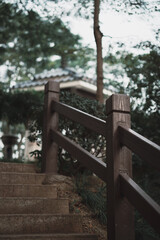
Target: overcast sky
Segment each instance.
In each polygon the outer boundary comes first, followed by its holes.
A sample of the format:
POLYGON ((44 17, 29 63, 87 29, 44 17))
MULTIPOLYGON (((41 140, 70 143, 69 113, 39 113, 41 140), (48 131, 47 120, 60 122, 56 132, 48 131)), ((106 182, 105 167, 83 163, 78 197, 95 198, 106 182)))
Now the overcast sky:
MULTIPOLYGON (((128 16, 128 15, 121 12, 110 11, 106 11, 101 8, 100 15, 100 29, 104 35, 103 42, 104 51, 105 49, 105 45, 109 43, 113 43, 118 41, 123 42, 127 44, 132 44, 130 43, 136 44, 142 41, 151 41, 155 43, 155 35, 154 30, 160 28, 160 12, 128 16)), ((82 37, 85 44, 89 44, 91 47, 95 47, 95 43, 93 33, 93 20, 85 20, 81 18, 74 18, 69 16, 62 18, 65 22, 69 22, 69 25, 73 33, 78 34, 82 37)))
MULTIPOLYGON (((105 56, 107 53, 109 44, 113 44, 118 41, 123 42, 127 45, 129 50, 131 45, 134 45, 142 41, 150 41, 155 42, 155 34, 152 30, 160 28, 160 12, 156 12, 151 14, 145 15, 137 15, 129 16, 126 14, 119 13, 114 11, 115 12, 109 11, 105 11, 102 9, 100 13, 100 29, 104 35, 103 40, 103 55, 105 56)), ((74 34, 79 34, 83 39, 84 44, 86 44, 90 47, 95 48, 95 42, 93 32, 93 20, 85 20, 81 18, 75 18, 70 16, 66 17, 62 17, 63 22, 68 23, 71 30, 74 34)), ((50 10, 52 10, 53 15, 56 13, 58 17, 60 15, 55 7, 51 7, 53 3, 50 6, 50 10)), ((1 80, 4 72, 2 67, 0 67, 0 76, 1 80)), ((71 11, 71 5, 66 3, 67 10, 71 11)), ((158 42, 155 43, 158 44, 158 42)))
MULTIPOLYGON (((105 43, 110 42, 114 42, 118 41, 128 43, 138 43, 142 41, 150 41, 155 42, 155 35, 153 31, 153 24, 158 25, 158 23, 160 27, 160 16, 159 18, 155 16, 154 21, 152 22, 145 21, 145 19, 138 17, 138 16, 131 19, 131 21, 128 21, 127 17, 121 15, 117 13, 107 14, 103 14, 101 20, 102 18, 101 25, 100 23, 101 30, 104 35, 103 42, 104 47, 105 47, 105 43)), ((78 34, 83 38, 84 43, 88 44, 92 47, 95 47, 95 43, 93 33, 93 25, 92 21, 85 20, 81 19, 70 19, 70 27, 73 33, 78 34)))

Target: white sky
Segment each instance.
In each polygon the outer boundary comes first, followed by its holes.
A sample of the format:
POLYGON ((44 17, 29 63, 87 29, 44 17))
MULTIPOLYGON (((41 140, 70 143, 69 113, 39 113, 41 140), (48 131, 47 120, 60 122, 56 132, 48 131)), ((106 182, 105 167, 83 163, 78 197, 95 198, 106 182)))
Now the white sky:
MULTIPOLYGON (((155 42, 155 35, 153 32, 153 28, 160 28, 160 12, 157 12, 151 15, 137 15, 129 16, 126 14, 108 11, 109 12, 100 11, 100 29, 104 35, 103 40, 103 55, 105 56, 107 53, 109 44, 119 41, 120 42, 125 42, 129 47, 131 42, 136 44, 142 41, 150 41, 155 42)), ((82 42, 90 47, 95 48, 95 42, 93 34, 93 20, 85 20, 81 18, 74 18, 69 16, 67 17, 62 17, 62 20, 67 23, 68 22, 71 30, 74 34, 78 34, 83 38, 82 42)), ((2 80, 4 73, 4 67, 0 66, 0 77, 2 80)), ((53 14, 55 13, 59 16, 52 4, 52 2, 50 7, 53 14)), ((70 10, 70 6, 69 4, 65 6, 70 10)))
MULTIPOLYGON (((104 36, 103 39, 103 56, 108 55, 108 48, 109 44, 113 44, 114 50, 115 52, 117 49, 113 43, 118 42, 123 42, 126 44, 126 48, 135 53, 140 53, 144 50, 139 50, 131 49, 131 46, 135 45, 143 41, 150 41, 157 44, 155 41, 155 34, 152 29, 158 29, 160 26, 160 13, 154 13, 154 15, 147 16, 143 15, 137 15, 129 16, 126 14, 122 14, 115 12, 110 13, 100 13, 100 29, 104 36)), ((61 19, 69 23, 70 29, 74 34, 78 34, 82 37, 85 44, 89 44, 89 47, 95 48, 95 42, 93 32, 93 20, 85 20, 81 18, 76 18, 66 17, 61 19)), ((128 78, 126 78, 126 83, 128 82, 128 78)), ((93 76, 93 72, 91 70, 92 74, 93 76)), ((110 77, 112 76, 107 76, 110 77)))
MULTIPOLYGON (((142 41, 150 41, 155 42, 155 35, 153 31, 153 29, 160 27, 160 13, 157 12, 153 15, 151 15, 147 17, 144 15, 140 15, 132 16, 128 17, 126 14, 122 14, 114 12, 110 13, 104 13, 100 14, 100 28, 103 34, 104 34, 103 43, 103 47, 105 47, 105 43, 118 41, 127 43, 131 42, 138 43, 142 41)), ((77 18, 65 17, 66 18, 62 18, 62 20, 70 22, 69 23, 70 28, 73 33, 78 34, 83 37, 83 42, 90 45, 91 47, 95 48, 95 43, 93 33, 93 21, 91 20, 85 20, 81 18, 77 18)))

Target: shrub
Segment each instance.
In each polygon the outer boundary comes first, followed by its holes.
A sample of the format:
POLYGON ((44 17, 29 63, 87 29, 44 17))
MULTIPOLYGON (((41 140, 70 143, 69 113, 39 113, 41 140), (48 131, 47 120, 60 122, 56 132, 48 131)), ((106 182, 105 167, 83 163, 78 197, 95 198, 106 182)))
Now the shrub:
MULTIPOLYGON (((95 156, 100 158, 104 161, 105 150, 105 146, 106 142, 104 137, 87 129, 79 124, 68 119, 60 115, 59 120, 59 131, 63 133, 67 137, 68 137, 74 141, 79 144, 85 149, 95 156)), ((104 105, 99 104, 96 100, 92 100, 84 98, 66 91, 61 91, 60 98, 60 102, 67 104, 75 108, 105 120, 105 111, 104 105)), ((58 159, 59 173, 67 175, 76 175, 80 171, 85 171, 82 165, 67 152, 61 148, 59 148, 58 159)), ((29 139, 33 141, 40 139, 42 134, 42 108, 37 115, 37 118, 31 126, 30 128, 31 132, 29 139)), ((37 157, 41 158, 40 153, 37 157)), ((37 152, 34 153, 37 154, 37 152)))
POLYGON ((99 184, 97 180, 97 184, 93 183, 95 184, 93 188, 93 184, 89 181, 91 181, 88 176, 88 173, 87 176, 84 172, 84 174, 78 174, 75 179, 75 184, 77 193, 82 197, 82 199, 83 203, 87 205, 92 211, 95 217, 96 217, 99 219, 100 223, 105 224, 107 223, 107 219, 106 210, 107 212, 106 205, 107 207, 106 200, 106 184, 104 183, 99 184))
MULTIPOLYGON (((65 136, 69 138, 77 143, 86 150, 88 151, 95 156, 100 158, 104 161, 105 151, 105 146, 106 142, 104 137, 90 130, 75 122, 69 120, 62 116, 60 116, 59 127, 59 131, 64 132, 65 136)), ((100 105, 96 100, 92 100, 84 98, 66 91, 63 91, 60 96, 60 101, 73 107, 100 118, 105 120, 105 114, 104 105, 100 105)), ((59 172, 64 174, 64 173, 68 175, 75 175, 77 172, 82 171, 83 173, 84 169, 82 165, 75 159, 69 154, 60 148, 59 153, 59 172)))

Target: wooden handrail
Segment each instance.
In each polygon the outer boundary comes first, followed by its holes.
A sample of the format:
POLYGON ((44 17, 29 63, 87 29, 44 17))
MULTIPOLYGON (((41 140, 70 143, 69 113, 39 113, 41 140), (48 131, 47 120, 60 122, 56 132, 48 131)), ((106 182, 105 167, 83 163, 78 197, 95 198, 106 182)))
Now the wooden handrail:
POLYGON ((160 170, 160 147, 137 133, 130 129, 130 108, 129 97, 125 95, 117 94, 112 95, 106 102, 106 108, 107 120, 106 122, 93 116, 76 109, 65 104, 59 103, 59 87, 57 83, 49 81, 46 86, 44 123, 43 150, 43 162, 42 171, 56 173, 57 171, 57 165, 58 145, 63 148, 104 181, 107 182, 107 232, 108 240, 122 240, 120 239, 134 240, 134 213, 132 205, 136 207, 136 208, 160 234, 159 221, 160 223, 160 208, 157 203, 153 200, 131 179, 132 175, 132 167, 131 150, 158 170, 160 170), (107 164, 101 161, 73 141, 57 131, 58 127, 58 113, 85 126, 93 131, 105 136, 107 144, 106 160, 107 164))
POLYGON ((130 127, 131 123, 130 118, 130 104, 129 97, 125 95, 121 94, 112 94, 106 102, 106 115, 107 113, 106 126, 107 131, 106 138, 106 152, 107 174, 107 240, 122 240, 120 239, 128 240, 134 240, 134 210, 130 202, 121 196, 119 184, 119 172, 127 172, 131 178, 132 174, 132 158, 131 151, 125 147, 122 148, 119 142, 118 129, 119 123, 123 123, 126 127, 130 127))
POLYGON ((94 173, 100 178, 104 181, 106 182, 106 164, 95 157, 79 145, 72 141, 68 138, 63 135, 59 132, 54 130, 51 130, 50 133, 51 135, 51 139, 57 143, 57 144, 63 148, 68 152, 74 157, 78 160, 86 167, 92 171, 94 173))
POLYGON ((132 204, 146 219, 156 230, 159 234, 160 232, 160 206, 135 183, 127 174, 120 174, 120 188, 122 193, 132 204))
POLYGON ((77 109, 67 105, 56 101, 52 101, 52 103, 51 107, 52 111, 58 112, 60 114, 72 120, 77 122, 90 129, 104 136, 106 135, 106 123, 105 121, 93 116, 82 111, 78 110, 77 109))
POLYGON ((145 160, 156 169, 160 170, 160 146, 154 143, 137 133, 129 128, 123 127, 124 126, 120 126, 118 127, 120 143, 125 146, 126 146, 135 153, 145 160))

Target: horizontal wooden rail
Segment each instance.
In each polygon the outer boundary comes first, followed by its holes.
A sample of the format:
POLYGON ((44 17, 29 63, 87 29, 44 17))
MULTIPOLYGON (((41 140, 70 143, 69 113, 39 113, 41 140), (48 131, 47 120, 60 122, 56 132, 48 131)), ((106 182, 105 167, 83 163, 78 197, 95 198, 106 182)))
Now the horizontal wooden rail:
POLYGON ((158 233, 160 233, 160 206, 145 193, 127 174, 120 174, 120 186, 121 192, 129 201, 144 217, 151 225, 153 227, 157 230, 158 233))
POLYGON ((159 146, 132 130, 121 126, 118 127, 119 133, 120 143, 126 146, 135 153, 145 160, 151 165, 158 170, 160 170, 160 146, 159 146))
POLYGON ((105 121, 93 116, 82 111, 76 109, 65 104, 60 103, 55 101, 52 101, 52 105, 51 107, 52 111, 55 111, 74 121, 75 121, 96 132, 104 136, 106 135, 106 123, 105 121))
POLYGON ((72 141, 68 138, 63 135, 59 132, 54 130, 51 130, 51 139, 55 141, 57 144, 63 148, 68 152, 74 157, 82 163, 85 167, 89 169, 104 181, 106 182, 106 164, 95 157, 87 151, 77 144, 72 141))
POLYGON ((57 173, 58 151, 58 145, 60 146, 68 152, 84 166, 90 170, 107 183, 107 234, 108 240, 125 239, 134 240, 134 214, 132 204, 156 230, 160 233, 160 229, 159 225, 160 221, 160 206, 145 193, 130 177, 132 174, 131 156, 130 151, 120 146, 125 146, 131 150, 156 168, 160 170, 160 147, 130 129, 130 105, 128 96, 119 94, 113 94, 106 102, 106 106, 107 122, 69 106, 61 103, 59 103, 59 83, 50 80, 45 87, 45 97, 43 141, 43 154, 44 164, 42 164, 42 172, 48 172, 57 173), (107 142, 107 164, 101 161, 73 141, 68 138, 57 131, 58 127, 58 113, 70 119, 83 125, 87 128, 104 136, 107 142), (123 126, 118 125, 122 122, 123 126))

